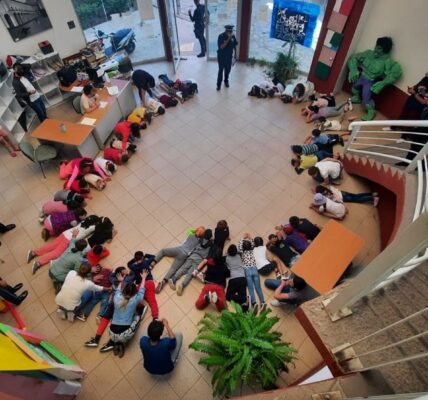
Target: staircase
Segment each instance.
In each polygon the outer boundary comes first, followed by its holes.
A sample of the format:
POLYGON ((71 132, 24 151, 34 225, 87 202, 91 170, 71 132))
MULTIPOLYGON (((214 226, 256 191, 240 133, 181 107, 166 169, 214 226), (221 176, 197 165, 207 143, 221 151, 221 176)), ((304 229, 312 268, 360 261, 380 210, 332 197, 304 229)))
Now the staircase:
POLYGON ((417 196, 417 177, 413 174, 407 174, 395 167, 363 156, 346 153, 343 159, 344 168, 347 173, 361 177, 370 181, 373 190, 379 193, 381 200, 378 206, 379 217, 381 232, 381 249, 383 250, 394 237, 398 233, 399 229, 411 223, 413 218, 413 211, 415 207, 417 196))
MULTIPOLYGON (((353 315, 332 323, 325 311, 320 298, 304 303, 296 312, 297 317, 321 353, 327 355, 326 361, 333 373, 345 374, 358 371, 363 374, 375 370, 393 393, 412 393, 428 391, 428 358, 426 353, 428 348, 428 293, 425 286, 428 281, 428 263, 425 262, 395 281, 359 300, 352 307, 353 315), (370 337, 369 335, 408 317, 418 311, 421 311, 419 315, 370 337), (391 362, 424 354, 426 357, 389 364, 391 362), (344 349, 344 343, 353 345, 344 349)), ((335 289, 331 294, 342 289, 343 286, 335 289)))

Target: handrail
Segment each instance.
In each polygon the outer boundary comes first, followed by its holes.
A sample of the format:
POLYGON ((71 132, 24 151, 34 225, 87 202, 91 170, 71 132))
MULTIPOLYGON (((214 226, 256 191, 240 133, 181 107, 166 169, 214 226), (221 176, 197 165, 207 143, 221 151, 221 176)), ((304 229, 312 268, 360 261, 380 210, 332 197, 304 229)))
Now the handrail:
MULTIPOLYGON (((353 121, 349 126, 350 130, 355 126, 406 126, 413 127, 417 126, 422 127, 428 127, 428 120, 375 120, 371 121, 353 121)), ((389 131, 384 131, 387 132, 389 131)))
MULTIPOLYGON (((404 171, 408 173, 416 172, 417 176, 417 190, 415 206, 413 213, 413 221, 417 220, 420 215, 428 210, 428 165, 428 144, 420 143, 413 140, 401 139, 401 135, 405 133, 410 134, 414 137, 424 138, 428 137, 428 133, 422 132, 415 132, 411 129, 407 130, 406 128, 424 127, 428 128, 428 120, 376 120, 374 121, 354 121, 348 126, 351 133, 350 137, 344 148, 344 152, 364 156, 375 159, 379 162, 391 165, 393 163, 400 162, 407 166, 404 171), (381 129, 385 127, 398 127, 398 129, 381 129), (405 156, 409 154, 413 156, 413 161, 405 156), (404 144, 405 147, 397 146, 397 144, 404 144), (412 148, 407 148, 410 144, 412 148)), ((428 248, 424 250, 422 255, 417 255, 402 265, 395 268, 390 275, 386 277, 375 286, 373 290, 379 289, 389 283, 406 273, 424 261, 428 261, 428 248)))

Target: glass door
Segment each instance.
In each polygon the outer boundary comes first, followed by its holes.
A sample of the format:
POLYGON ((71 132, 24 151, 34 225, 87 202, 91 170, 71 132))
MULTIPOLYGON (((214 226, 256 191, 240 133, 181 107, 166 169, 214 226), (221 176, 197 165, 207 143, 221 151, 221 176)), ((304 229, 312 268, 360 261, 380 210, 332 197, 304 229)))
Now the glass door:
POLYGON ((316 48, 328 0, 268 0, 253 0, 252 7, 251 27, 249 57, 258 60, 274 61, 278 53, 289 53, 291 39, 293 40, 295 58, 298 63, 298 70, 306 74, 308 73, 311 65, 313 56, 316 48))
POLYGON ((237 37, 239 42, 239 27, 237 22, 238 20, 238 0, 205 0, 205 2, 207 13, 207 51, 209 59, 216 59, 218 46, 217 41, 219 35, 225 31, 224 25, 231 24, 235 26, 235 36, 237 37))
POLYGON ((180 47, 178 34, 177 23, 177 18, 175 0, 166 0, 165 2, 166 6, 166 10, 168 22, 168 27, 167 27, 169 42, 170 40, 171 45, 173 60, 174 72, 177 71, 180 60, 180 47))
POLYGON ((155 60, 164 59, 165 55, 159 11, 156 0, 72 0, 77 15, 86 40, 89 45, 96 42, 100 43, 106 54, 114 57, 115 52, 126 53, 134 64, 155 60))

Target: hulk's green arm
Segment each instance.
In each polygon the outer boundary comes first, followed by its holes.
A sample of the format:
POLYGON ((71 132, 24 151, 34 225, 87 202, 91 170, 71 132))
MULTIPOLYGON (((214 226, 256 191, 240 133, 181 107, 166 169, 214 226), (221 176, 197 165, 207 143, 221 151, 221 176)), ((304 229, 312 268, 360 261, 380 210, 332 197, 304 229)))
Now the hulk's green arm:
POLYGON ((371 54, 372 50, 366 50, 366 51, 359 53, 355 54, 349 58, 348 63, 348 67, 350 71, 350 72, 354 72, 358 70, 359 65, 362 63, 365 58, 373 56, 371 54))

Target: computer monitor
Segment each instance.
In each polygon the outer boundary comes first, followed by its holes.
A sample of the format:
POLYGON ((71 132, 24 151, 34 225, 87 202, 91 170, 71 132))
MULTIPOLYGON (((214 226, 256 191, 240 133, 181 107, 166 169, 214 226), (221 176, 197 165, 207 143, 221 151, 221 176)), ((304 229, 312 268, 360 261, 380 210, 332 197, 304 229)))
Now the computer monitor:
POLYGON ((103 80, 104 70, 101 68, 95 68, 97 69, 92 68, 88 68, 87 71, 88 76, 91 81, 92 81, 94 86, 98 88, 103 87, 104 87, 104 78, 103 80))

